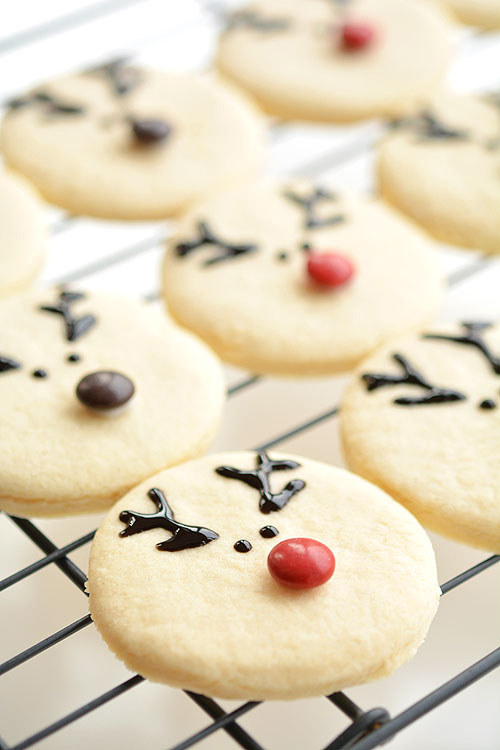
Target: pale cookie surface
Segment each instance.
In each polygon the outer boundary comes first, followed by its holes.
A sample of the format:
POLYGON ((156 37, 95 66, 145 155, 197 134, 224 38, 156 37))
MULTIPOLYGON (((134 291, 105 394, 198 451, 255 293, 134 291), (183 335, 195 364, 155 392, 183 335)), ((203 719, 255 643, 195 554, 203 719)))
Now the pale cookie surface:
POLYGON ((496 0, 438 0, 439 3, 450 9, 463 23, 488 29, 493 29, 500 28, 500 3, 496 0))
POLYGON ((426 527, 464 543, 494 551, 500 552, 500 469, 498 457, 500 453, 500 326, 468 323, 461 326, 433 331, 431 337, 398 339, 363 363, 345 394, 341 410, 341 428, 346 459, 350 468, 381 487, 406 506, 426 527))
POLYGON ((3 123, 1 135, 2 147, 7 163, 33 181, 48 200, 72 212, 114 219, 158 219, 175 214, 206 194, 246 180, 257 172, 263 158, 264 135, 262 122, 254 107, 239 93, 222 84, 187 76, 174 76, 163 72, 138 69, 116 63, 51 81, 12 101, 3 123))
POLYGON ((424 531, 409 513, 380 490, 348 472, 301 457, 240 452, 209 456, 153 476, 112 507, 97 533, 92 546, 89 573, 90 606, 93 619, 107 644, 126 665, 149 679, 219 697, 247 699, 288 699, 325 694, 388 675, 413 655, 424 638, 437 607, 439 595, 433 549, 424 531), (329 580, 313 588, 298 590, 287 588, 270 576, 267 557, 278 543, 299 537, 326 544, 336 558, 335 571, 329 580), (162 508, 155 520, 142 517, 161 507, 158 498, 163 498, 162 508), (175 526, 190 525, 200 536, 194 537, 175 526), (203 546, 184 548, 190 542, 202 544, 202 535, 213 535, 203 546), (250 548, 242 555, 233 545, 243 542, 250 548), (160 527, 168 512, 176 520, 160 527), (274 528, 265 538, 259 531, 274 528))
POLYGON ((43 261, 46 242, 46 234, 41 201, 28 184, 13 175, 7 174, 2 171, 0 175, 0 297, 14 293, 28 286, 38 274, 43 261))
POLYGON ((169 311, 183 325, 197 332, 227 361, 253 371, 283 374, 324 374, 347 370, 384 340, 397 333, 421 328, 436 312, 442 288, 432 242, 383 203, 362 198, 340 196, 328 190, 304 182, 284 185, 252 184, 203 203, 183 219, 169 245, 164 264, 164 292, 169 311), (318 283, 311 278, 307 266, 312 255, 332 252, 342 255, 353 268, 353 276, 335 289, 318 283))
POLYGON ((0 424, 0 508, 17 515, 51 516, 96 511, 106 508, 146 476, 181 461, 204 453, 215 436, 223 403, 223 376, 218 362, 203 344, 168 321, 160 310, 135 300, 102 293, 76 294, 48 289, 6 300, 0 304, 0 400, 3 408, 0 424), (110 379, 103 372, 119 373, 110 379))
MULTIPOLYGON (((220 39, 217 64, 222 73, 250 91, 268 111, 281 117, 325 121, 351 121, 372 116, 400 114, 415 106, 438 86, 449 59, 448 24, 439 10, 427 4, 410 0, 359 0, 355 2, 334 3, 327 0, 265 0, 235 12, 220 39), (372 39, 363 47, 345 48, 342 38, 344 24, 368 26, 372 39)), ((353 31, 351 44, 362 43, 359 32, 353 31)))
POLYGON ((378 175, 383 197, 418 222, 441 241, 495 253, 500 252, 500 104, 492 99, 450 95, 437 98, 421 113, 400 122, 383 143, 379 152, 378 175))

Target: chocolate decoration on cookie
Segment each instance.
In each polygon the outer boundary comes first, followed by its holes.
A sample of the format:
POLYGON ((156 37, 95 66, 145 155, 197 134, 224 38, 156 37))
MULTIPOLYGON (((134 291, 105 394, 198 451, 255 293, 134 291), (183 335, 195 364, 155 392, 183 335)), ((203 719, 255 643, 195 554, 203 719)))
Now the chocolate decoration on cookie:
POLYGON ((66 329, 65 333, 67 341, 76 341, 93 327, 97 321, 94 315, 90 314, 86 314, 78 318, 73 317, 71 310, 71 305, 75 302, 85 298, 84 293, 60 291, 59 296, 59 304, 40 306, 40 310, 54 313, 62 316, 64 320, 66 329))
POLYGON ((293 496, 299 492, 306 486, 304 481, 299 479, 292 480, 278 493, 273 494, 270 489, 269 476, 274 471, 290 470, 298 468, 300 464, 291 460, 271 460, 265 451, 259 451, 256 458, 257 470, 240 470, 236 468, 227 466, 220 466, 215 469, 216 473, 227 478, 239 480, 258 490, 260 495, 259 510, 265 514, 282 510, 293 496))
POLYGON ((304 229, 314 229, 334 225, 339 223, 345 221, 345 216, 341 214, 337 214, 324 218, 317 217, 317 208, 318 204, 324 201, 334 201, 337 199, 335 195, 323 188, 318 188, 314 189, 309 196, 301 196, 289 190, 284 191, 283 196, 290 200, 304 209, 305 216, 304 225, 304 229))
POLYGON ((46 370, 42 369, 36 369, 31 373, 33 377, 43 379, 49 376, 46 370))
POLYGON ((81 379, 76 388, 76 395, 80 402, 89 408, 101 411, 109 411, 125 405, 132 397, 135 390, 132 381, 127 377, 121 373, 110 371, 97 371, 87 375, 81 379))
POLYGON ((489 322, 464 322, 460 325, 465 329, 467 333, 461 336, 454 336, 438 334, 424 334, 423 339, 430 339, 448 341, 473 346, 479 350, 490 364, 495 374, 500 375, 500 357, 495 356, 489 348, 480 333, 493 325, 489 322))
POLYGON ((228 17, 226 23, 226 30, 229 31, 238 28, 246 28, 253 29, 258 31, 267 32, 281 31, 290 27, 290 20, 283 18, 267 18, 261 15, 257 11, 249 10, 243 10, 235 12, 228 17))
POLYGON ((110 85, 114 94, 118 97, 125 96, 138 86, 142 79, 141 70, 126 65, 126 58, 118 58, 105 64, 89 69, 84 73, 93 74, 101 74, 106 78, 110 85))
POLYGON ((172 131, 171 126, 166 122, 160 119, 132 119, 131 123, 133 135, 137 142, 143 145, 149 145, 156 144, 167 139, 170 135, 172 131))
POLYGON ((271 525, 266 525, 259 530, 259 533, 262 537, 267 539, 276 537, 279 533, 278 529, 275 527, 271 525))
POLYGON ((11 358, 4 356, 0 355, 0 373, 9 371, 9 370, 21 368, 21 364, 15 360, 11 358))
POLYGON ((41 105, 47 114, 74 115, 79 115, 84 113, 85 109, 80 106, 67 103, 44 91, 39 90, 31 93, 23 97, 16 98, 9 101, 7 105, 11 110, 16 110, 31 105, 37 104, 41 105))
POLYGON ((495 409, 497 405, 496 404, 492 399, 486 399, 482 401, 481 401, 478 407, 484 410, 488 410, 495 409))
POLYGON ((243 553, 249 552, 252 548, 252 546, 250 542, 242 539, 238 541, 233 545, 235 550, 238 552, 243 553))
POLYGON ((199 221, 197 227, 199 235, 198 239, 191 241, 182 242, 176 245, 175 250, 179 257, 183 257, 195 250, 206 245, 213 245, 223 251, 222 254, 211 257, 204 261, 202 265, 207 266, 221 262, 243 254, 253 252, 257 250, 257 244, 232 244, 225 241, 216 236, 205 221, 199 221))
POLYGON ((138 512, 125 510, 120 513, 119 519, 128 526, 119 533, 119 537, 125 537, 155 528, 162 528, 172 532, 173 536, 167 540, 156 544, 156 548, 161 551, 180 551, 185 549, 199 547, 219 538, 217 533, 207 528, 191 526, 175 521, 173 512, 162 490, 153 487, 147 492, 148 497, 154 502, 158 510, 152 514, 143 514, 138 512))
POLYGON ((67 361, 71 363, 75 363, 80 361, 81 360, 81 356, 78 354, 74 353, 67 356, 67 361))
POLYGON ((415 130, 422 140, 442 139, 457 140, 469 140, 470 136, 468 131, 449 127, 440 122, 436 116, 428 110, 424 110, 413 117, 402 118, 394 120, 390 123, 390 127, 397 129, 403 127, 408 127, 415 130))
POLYGON ((365 383, 368 391, 376 390, 381 387, 398 385, 403 384, 419 386, 427 391, 424 396, 416 397, 400 397, 394 400, 393 403, 405 406, 422 405, 436 403, 452 402, 466 399, 465 395, 457 391, 436 386, 428 382, 401 354, 395 353, 392 358, 400 365, 403 370, 404 375, 398 375, 367 373, 362 375, 362 379, 365 383))

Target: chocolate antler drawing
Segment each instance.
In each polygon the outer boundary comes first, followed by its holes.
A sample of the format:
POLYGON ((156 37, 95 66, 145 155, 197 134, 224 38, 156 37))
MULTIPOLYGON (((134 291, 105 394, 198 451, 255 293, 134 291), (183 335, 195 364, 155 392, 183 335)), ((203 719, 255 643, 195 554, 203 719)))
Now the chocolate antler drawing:
POLYGON ((467 140, 471 136, 467 130, 453 128, 445 125, 429 110, 424 110, 417 115, 410 117, 402 118, 392 121, 391 127, 396 128, 407 127, 414 128, 422 140, 442 139, 461 140, 467 140))
POLYGON ((187 255, 197 248, 207 245, 213 245, 222 250, 222 254, 211 257, 204 261, 203 265, 208 266, 224 261, 236 256, 257 250, 257 245, 253 244, 232 244, 223 240, 216 236, 205 221, 199 221, 197 226, 199 237, 192 241, 181 242, 175 247, 176 252, 179 257, 183 257, 187 255))
POLYGON ((86 314, 78 318, 74 317, 71 312, 71 305, 77 301, 85 298, 84 293, 61 291, 59 294, 59 303, 55 305, 45 305, 40 307, 41 310, 61 315, 65 323, 66 339, 69 341, 75 341, 88 331, 97 322, 95 316, 91 314, 86 314))
POLYGON ((19 369, 21 366, 21 364, 15 360, 11 358, 6 356, 0 355, 0 373, 8 371, 12 369, 19 369))
POLYGON ((257 470, 240 470, 234 467, 224 466, 217 467, 215 471, 222 476, 241 481, 258 490, 260 494, 259 510, 266 514, 283 509, 292 497, 305 487, 305 481, 298 479, 291 480, 279 493, 273 494, 270 489, 269 476, 273 471, 293 470, 301 465, 293 460, 271 460, 263 450, 257 453, 257 470))
POLYGON ((283 18, 267 18, 263 16, 256 11, 252 10, 241 10, 233 13, 226 19, 226 30, 231 30, 237 28, 248 28, 264 32, 270 32, 283 30, 290 26, 290 20, 283 18))
POLYGON ((371 373, 363 374, 362 377, 367 386, 367 390, 370 391, 386 386, 403 384, 419 386, 427 391, 423 396, 417 397, 400 397, 394 400, 395 404, 407 406, 458 401, 466 399, 465 395, 457 391, 436 386, 430 383, 411 365, 407 359, 400 354, 396 353, 392 357, 401 367, 403 371, 402 375, 379 374, 371 373))
POLYGON ((473 346, 477 348, 485 357, 491 366, 495 374, 500 375, 500 357, 495 356, 485 342, 481 334, 481 332, 493 326, 491 322, 464 322, 460 325, 468 332, 464 335, 453 336, 440 334, 425 334, 423 338, 428 339, 443 340, 473 346))
POLYGON ((305 221, 304 228, 311 229, 337 224, 345 220, 345 216, 341 214, 336 214, 322 219, 318 217, 316 211, 318 203, 325 201, 331 201, 336 200, 336 196, 323 188, 317 187, 307 196, 301 196, 289 190, 284 192, 284 196, 304 209, 305 215, 305 221))
POLYGON ((173 536, 165 541, 156 544, 157 549, 163 551, 180 551, 185 549, 199 547, 219 538, 217 533, 207 528, 191 526, 175 521, 173 512, 167 501, 165 494, 159 488, 152 488, 147 492, 148 497, 154 502, 158 510, 152 514, 144 514, 134 511, 125 510, 120 513, 119 520, 128 525, 120 533, 120 537, 125 537, 155 528, 162 528, 172 532, 173 536))
POLYGON ((108 62, 84 71, 85 73, 102 75, 109 83, 114 94, 118 97, 123 97, 129 93, 140 83, 142 78, 141 71, 135 68, 128 66, 126 57, 114 59, 108 62))
POLYGON ((30 93, 22 97, 12 99, 6 104, 10 109, 15 110, 31 105, 40 105, 47 114, 74 115, 79 115, 84 113, 83 107, 65 102, 61 99, 52 95, 47 92, 42 90, 38 90, 30 93))

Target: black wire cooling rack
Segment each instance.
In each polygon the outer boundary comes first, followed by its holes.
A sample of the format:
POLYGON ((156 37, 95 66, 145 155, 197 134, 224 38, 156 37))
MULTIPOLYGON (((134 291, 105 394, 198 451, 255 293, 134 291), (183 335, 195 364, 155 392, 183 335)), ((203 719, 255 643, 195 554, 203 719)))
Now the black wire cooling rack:
MULTIPOLYGON (((325 697, 351 721, 348 727, 326 745, 322 750, 369 750, 385 743, 403 729, 485 676, 500 665, 500 646, 394 716, 382 707, 363 709, 341 691, 325 697)), ((43 557, 0 581, 0 592, 15 585, 48 566, 56 566, 86 597, 84 572, 69 558, 69 554, 90 544, 95 532, 90 532, 58 548, 31 520, 8 516, 15 527, 41 550, 43 557)), ((228 712, 209 697, 184 691, 186 696, 204 711, 212 720, 204 728, 172 746, 168 750, 182 750, 196 745, 209 736, 222 730, 228 734, 237 745, 248 750, 263 750, 263 746, 238 723, 239 718, 258 709, 259 702, 247 702, 228 712)), ((91 20, 95 21, 126 7, 139 4, 145 0, 110 0, 91 5, 0 40, 0 54, 63 33, 91 20)), ((135 675, 13 745, 0 739, 0 750, 23 750, 34 746, 55 733, 127 692, 143 682, 141 675, 135 675)), ((294 173, 310 177, 320 177, 327 170, 344 165, 372 148, 377 137, 376 131, 363 131, 336 148, 327 150, 295 168, 294 173)), ((96 272, 112 268, 161 244, 165 232, 157 232, 136 242, 122 247, 103 258, 59 277, 58 282, 80 282, 96 272)), ((0 675, 4 675, 92 624, 91 617, 87 614, 12 657, 0 665, 0 675)), ((288 430, 262 441, 254 450, 270 449, 337 416, 338 407, 330 407, 297 424, 288 430)), ((442 584, 441 589, 443 596, 500 561, 500 555, 492 555, 442 584)), ((492 261, 488 256, 476 256, 448 276, 448 286, 455 287, 481 270, 492 261)), ((262 379, 258 376, 246 376, 227 389, 230 402, 241 392, 251 388, 262 379)), ((59 235, 77 222, 76 216, 62 215, 52 225, 52 235, 59 235)), ((287 127, 279 123, 272 128, 271 143, 277 143, 287 127)), ((223 3, 204 3, 205 10, 219 14, 223 9, 223 3)), ((159 296, 152 291, 144 297, 153 302, 159 296)), ((163 740, 159 738, 158 747, 163 746, 163 740)))

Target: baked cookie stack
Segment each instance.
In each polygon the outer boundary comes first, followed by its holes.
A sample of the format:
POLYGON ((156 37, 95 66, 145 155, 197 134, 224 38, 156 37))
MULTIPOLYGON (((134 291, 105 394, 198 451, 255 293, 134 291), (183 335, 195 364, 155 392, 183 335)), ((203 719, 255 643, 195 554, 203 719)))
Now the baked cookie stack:
MULTIPOLYGON (((500 109, 496 98, 443 94, 443 80, 451 58, 449 4, 467 21, 466 3, 410 0, 274 0, 235 10, 220 36, 216 58, 218 78, 175 76, 118 60, 44 83, 11 100, 1 128, 2 151, 9 171, 0 179, 0 317, 0 478, 0 508, 19 516, 56 516, 108 510, 92 546, 88 586, 92 616, 104 640, 125 664, 151 680, 224 698, 291 699, 328 693, 389 675, 414 655, 430 627, 440 596, 433 548, 421 524, 459 541, 497 552, 500 547, 498 452, 500 337, 498 326, 478 320, 443 329, 434 323, 444 290, 437 241, 500 253, 500 109), (317 376, 354 372, 341 409, 341 431, 349 472, 305 457, 262 451, 206 455, 218 431, 224 407, 224 377, 219 359, 258 375, 317 376), (39 199, 24 181, 30 181, 46 200, 74 214, 110 220, 174 220, 161 271, 162 309, 113 293, 46 287, 14 294, 31 283, 41 264, 44 241, 39 199), (266 114, 326 124, 384 117, 384 132, 375 167, 381 197, 369 197, 308 180, 264 178, 266 114)), ((476 23, 494 25, 494 12, 485 1, 476 23)))

